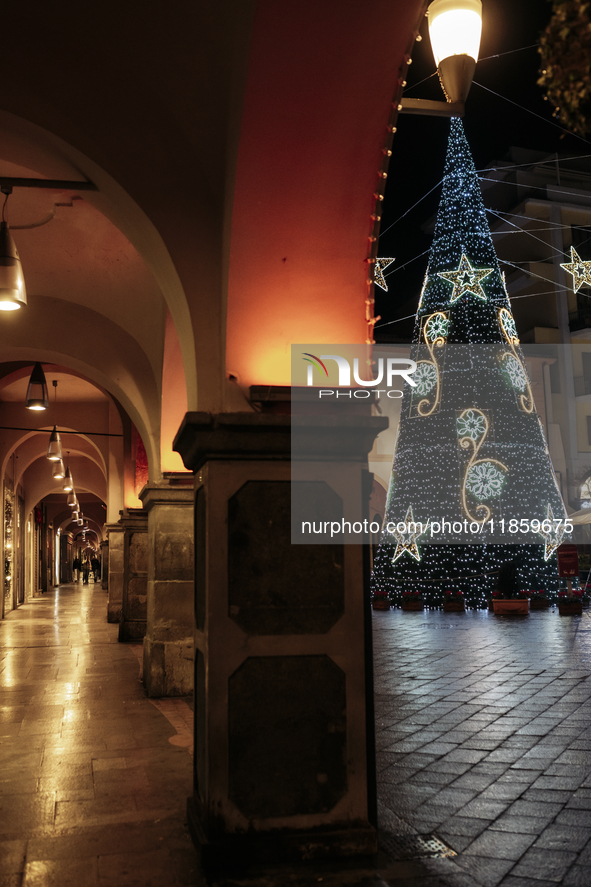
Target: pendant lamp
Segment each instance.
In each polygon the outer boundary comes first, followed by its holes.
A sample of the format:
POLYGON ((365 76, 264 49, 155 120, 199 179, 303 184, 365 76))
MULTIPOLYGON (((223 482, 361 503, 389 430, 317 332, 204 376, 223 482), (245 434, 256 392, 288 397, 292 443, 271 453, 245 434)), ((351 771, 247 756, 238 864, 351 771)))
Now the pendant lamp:
POLYGON ((49 404, 47 386, 43 369, 41 363, 37 362, 35 364, 29 380, 26 397, 26 408, 38 411, 47 409, 49 404))
POLYGON ((52 471, 52 475, 55 480, 63 480, 65 476, 65 470, 63 462, 61 458, 57 461, 54 461, 52 471))
POLYGON ((73 508, 75 508, 77 504, 77 499, 74 491, 73 489, 68 493, 67 500, 67 505, 73 508))
POLYGON ((17 310, 27 303, 25 283, 21 264, 17 249, 6 222, 2 221, 0 225, 0 310, 5 311, 17 310))
POLYGON ((52 431, 50 436, 47 454, 47 459, 54 462, 61 461, 62 457, 61 439, 58 431, 57 430, 57 426, 54 425, 53 431, 52 431))
POLYGON ((73 483, 71 474, 69 466, 67 467, 65 475, 63 485, 63 490, 68 493, 73 491, 73 483))

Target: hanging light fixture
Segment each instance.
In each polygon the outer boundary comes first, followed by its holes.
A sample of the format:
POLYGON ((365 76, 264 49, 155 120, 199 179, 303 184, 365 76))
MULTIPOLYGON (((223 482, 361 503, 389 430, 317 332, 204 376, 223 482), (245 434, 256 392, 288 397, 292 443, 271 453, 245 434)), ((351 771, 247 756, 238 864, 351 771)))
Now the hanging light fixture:
POLYGON ((77 521, 79 517, 79 511, 77 507, 76 506, 72 512, 72 518, 74 522, 78 522, 77 521))
POLYGON ((26 397, 26 406, 28 409, 38 411, 47 409, 49 405, 47 386, 44 372, 41 363, 37 362, 35 364, 29 380, 26 397))
POLYGON ((27 304, 26 290, 22 267, 17 249, 6 222, 2 220, 0 224, 0 311, 14 311, 27 304))
POLYGON ((73 489, 68 493, 67 501, 67 505, 73 508, 77 507, 77 500, 76 495, 73 489))
POLYGON ((53 431, 52 431, 50 436, 47 454, 47 459, 54 462, 61 461, 62 455, 61 439, 58 431, 57 430, 57 426, 54 425, 53 431))
POLYGON ((68 465, 65 475, 63 485, 63 490, 68 493, 74 490, 72 478, 69 466, 68 465))
POLYGON ((479 51, 482 23, 482 0, 433 0, 428 9, 429 35, 440 81, 448 102, 465 102, 472 82, 479 51))
POLYGON ((57 461, 54 461, 52 471, 52 475, 55 480, 63 480, 65 476, 65 469, 64 464, 61 458, 57 461))

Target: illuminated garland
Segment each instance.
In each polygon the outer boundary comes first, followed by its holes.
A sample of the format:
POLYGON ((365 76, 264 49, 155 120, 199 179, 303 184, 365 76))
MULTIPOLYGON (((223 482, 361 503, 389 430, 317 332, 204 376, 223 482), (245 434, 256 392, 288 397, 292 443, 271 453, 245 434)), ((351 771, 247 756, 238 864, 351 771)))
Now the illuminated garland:
POLYGON ((422 417, 430 416, 435 412, 440 402, 441 392, 441 379, 439 366, 434 351, 444 346, 449 329, 449 316, 444 312, 435 312, 425 319, 423 330, 424 341, 430 356, 430 360, 419 360, 413 378, 416 384, 413 394, 413 399, 420 398, 416 406, 416 414, 422 417), (435 394, 432 404, 425 396, 435 387, 435 394))
POLYGON ((487 297, 481 284, 482 280, 492 273, 493 268, 483 269, 476 269, 472 267, 466 255, 463 253, 459 265, 456 271, 438 272, 438 276, 447 280, 453 283, 453 289, 449 300, 452 304, 465 294, 471 294, 486 302, 487 297))
POLYGON ((474 408, 464 410, 457 419, 457 427, 459 438, 459 446, 464 449, 472 447, 472 454, 465 470, 461 493, 463 509, 469 520, 478 523, 484 523, 490 519, 492 512, 489 506, 480 503, 475 507, 475 511, 480 513, 480 517, 473 516, 467 503, 468 490, 475 498, 488 499, 500 496, 504 482, 503 472, 508 472, 508 468, 498 460, 490 458, 477 459, 478 454, 489 432, 489 422, 485 414, 481 410, 474 408))
POLYGON ((376 258, 374 265, 374 283, 385 291, 388 291, 388 287, 384 275, 384 270, 390 266, 395 260, 394 258, 376 258))
POLYGON ((591 261, 583 261, 579 256, 575 248, 571 246, 571 263, 561 263, 560 267, 566 270, 573 278, 573 287, 575 294, 584 285, 591 286, 591 261))
POLYGON ((551 529, 546 532, 543 528, 540 532, 545 541, 544 558, 547 562, 562 542, 565 534, 561 524, 557 530, 554 523, 554 514, 551 506, 548 502, 546 520, 551 524, 551 529))
POLYGON ((422 523, 416 524, 413 515, 412 506, 408 506, 404 521, 392 528, 391 535, 395 538, 397 545, 391 562, 394 563, 406 552, 417 561, 421 561, 421 555, 418 547, 417 540, 424 532, 424 526, 422 523), (403 530, 398 530, 400 525, 403 530))

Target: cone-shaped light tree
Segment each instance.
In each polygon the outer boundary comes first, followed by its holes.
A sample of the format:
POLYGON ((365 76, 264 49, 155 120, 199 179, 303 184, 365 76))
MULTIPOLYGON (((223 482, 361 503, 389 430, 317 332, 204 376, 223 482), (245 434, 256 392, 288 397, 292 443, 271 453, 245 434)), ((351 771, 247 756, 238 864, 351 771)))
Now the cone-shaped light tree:
POLYGON ((563 537, 565 511, 536 409, 505 286, 488 227, 478 179, 460 119, 452 118, 441 200, 416 322, 412 357, 418 362, 413 390, 406 385, 382 538, 374 564, 373 591, 387 589, 394 598, 406 591, 420 591, 428 600, 441 597, 447 589, 461 590, 472 605, 481 606, 504 575, 513 576, 515 589, 558 591, 558 581, 555 551, 563 537))

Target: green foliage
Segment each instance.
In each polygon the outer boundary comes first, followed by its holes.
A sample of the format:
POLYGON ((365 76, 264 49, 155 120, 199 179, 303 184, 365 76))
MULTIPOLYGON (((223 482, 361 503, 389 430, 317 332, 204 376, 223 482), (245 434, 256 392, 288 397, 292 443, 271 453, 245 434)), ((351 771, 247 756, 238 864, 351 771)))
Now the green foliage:
POLYGON ((554 107, 553 115, 568 129, 583 136, 591 131, 591 3, 574 0, 552 0, 553 16, 540 38, 541 68, 538 83, 546 91, 546 97, 554 107))

